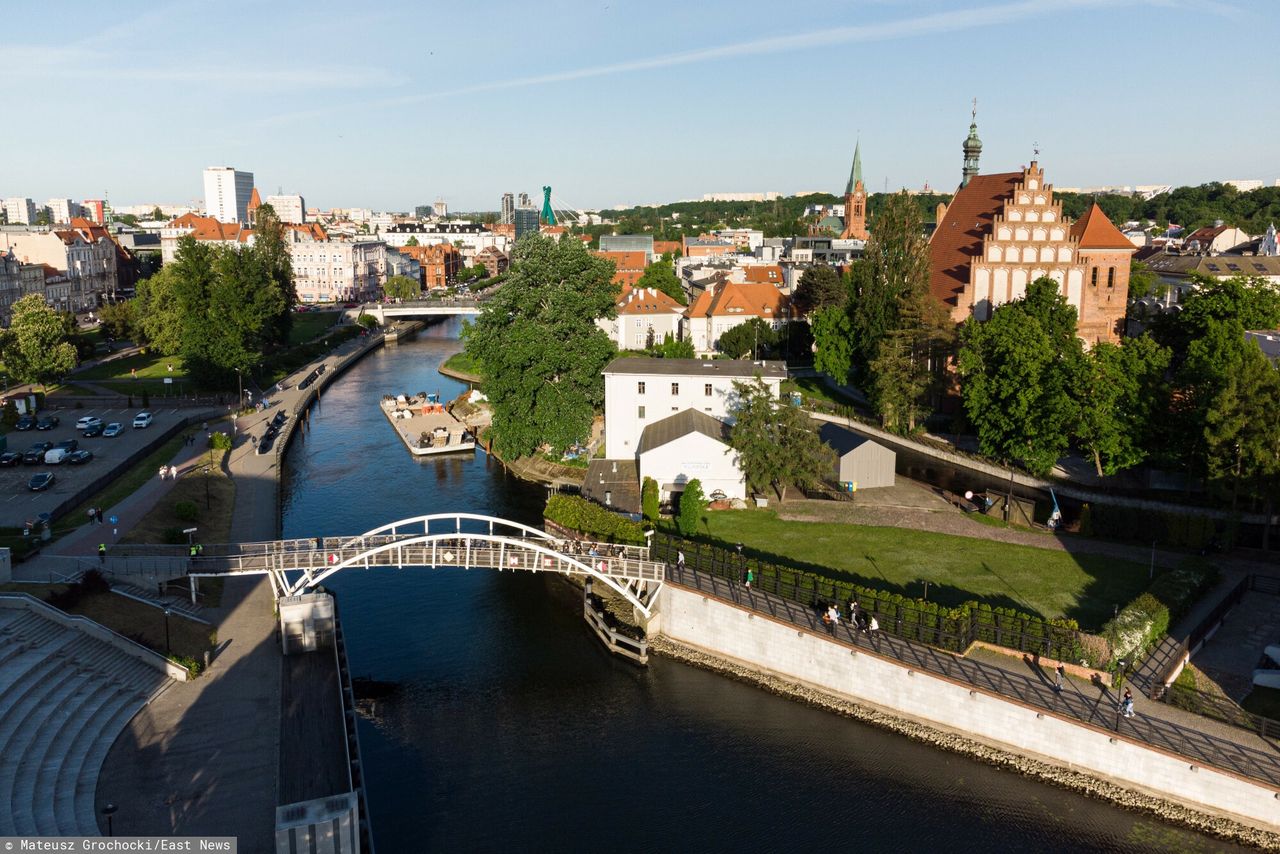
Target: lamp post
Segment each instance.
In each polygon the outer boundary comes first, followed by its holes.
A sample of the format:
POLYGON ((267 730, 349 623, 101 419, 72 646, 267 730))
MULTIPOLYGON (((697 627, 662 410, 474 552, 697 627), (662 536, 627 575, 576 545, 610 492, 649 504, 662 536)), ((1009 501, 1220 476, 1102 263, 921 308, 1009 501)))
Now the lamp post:
POLYGON ((118 811, 118 807, 113 803, 106 803, 101 810, 101 814, 106 817, 108 828, 107 827, 109 837, 113 836, 113 825, 112 816, 118 811))
POLYGON ((170 631, 170 622, 171 610, 167 608, 163 612, 165 620, 165 631, 166 651, 166 655, 171 654, 170 631))
POLYGON ((206 490, 206 508, 211 509, 211 502, 209 481, 210 467, 211 466, 207 465, 204 468, 204 478, 206 490))

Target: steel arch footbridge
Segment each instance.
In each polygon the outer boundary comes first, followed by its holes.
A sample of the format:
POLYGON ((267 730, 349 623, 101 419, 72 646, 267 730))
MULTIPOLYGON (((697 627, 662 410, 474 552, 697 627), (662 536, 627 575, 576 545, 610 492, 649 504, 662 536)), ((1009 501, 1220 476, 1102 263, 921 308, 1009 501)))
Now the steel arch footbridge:
MULTIPOLYGON (((558 538, 538 528, 503 519, 470 513, 424 515, 393 522, 356 536, 311 538, 205 546, 197 557, 183 557, 169 546, 167 559, 182 567, 181 573, 197 578, 257 574, 269 575, 276 598, 302 594, 337 572, 353 569, 428 567, 488 568, 506 571, 550 572, 591 577, 619 594, 648 619, 652 614, 652 605, 665 576, 665 563, 650 559, 647 546, 628 546, 558 538)), ((162 555, 153 548, 142 553, 155 559, 162 555)), ((113 561, 135 559, 109 554, 113 561)))

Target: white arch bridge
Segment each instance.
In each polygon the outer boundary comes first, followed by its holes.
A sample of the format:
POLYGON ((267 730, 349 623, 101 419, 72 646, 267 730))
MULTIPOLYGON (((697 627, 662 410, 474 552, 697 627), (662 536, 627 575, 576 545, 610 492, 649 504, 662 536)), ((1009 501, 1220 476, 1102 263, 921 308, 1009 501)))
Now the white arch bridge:
POLYGON ((187 575, 196 578, 259 574, 269 575, 276 598, 304 593, 339 571, 354 569, 429 567, 487 568, 505 571, 551 572, 591 577, 619 594, 647 618, 652 616, 651 606, 665 576, 665 563, 650 559, 648 548, 558 538, 538 528, 498 518, 467 513, 425 515, 396 521, 356 536, 295 539, 204 546, 198 556, 190 557, 183 546, 126 546, 109 549, 105 563, 109 574, 187 575))

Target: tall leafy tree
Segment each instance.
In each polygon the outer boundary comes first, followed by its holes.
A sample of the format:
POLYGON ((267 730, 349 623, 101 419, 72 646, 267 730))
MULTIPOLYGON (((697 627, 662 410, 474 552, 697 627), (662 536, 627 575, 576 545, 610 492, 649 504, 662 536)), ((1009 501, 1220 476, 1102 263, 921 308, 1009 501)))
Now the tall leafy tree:
POLYGON ((870 365, 868 392, 883 428, 898 433, 910 433, 930 411, 923 401, 933 379, 914 354, 910 336, 894 333, 881 339, 876 357, 870 365))
POLYGON ((849 288, 834 269, 826 265, 816 265, 805 270, 796 286, 793 304, 802 316, 808 316, 817 311, 831 307, 843 310, 849 300, 849 288))
POLYGON ((167 356, 179 353, 182 337, 182 308, 178 301, 177 268, 172 264, 161 268, 157 273, 137 284, 135 297, 137 321, 133 332, 140 342, 148 344, 167 356))
POLYGON ((781 500, 785 500, 787 484, 794 483, 802 487, 813 486, 829 474, 834 466, 834 453, 820 439, 806 413, 799 408, 783 403, 771 394, 769 387, 758 377, 750 383, 734 382, 734 388, 737 400, 734 410, 735 422, 730 433, 730 444, 738 452, 740 465, 749 485, 758 491, 773 486, 781 500))
POLYGON ((387 279, 383 289, 386 296, 396 299, 405 300, 417 299, 421 294, 421 284, 416 280, 406 276, 392 276, 387 279))
POLYGON ((290 254, 285 236, 286 229, 271 205, 264 204, 259 207, 255 217, 253 246, 248 250, 260 260, 268 275, 268 284, 276 293, 261 305, 279 306, 274 317, 270 319, 268 338, 270 342, 282 346, 288 343, 293 319, 293 310, 297 302, 290 254))
POLYGON ((857 362, 865 367, 878 355, 880 339, 900 327, 900 308, 905 297, 917 302, 921 295, 928 295, 931 270, 929 252, 920 211, 912 197, 903 192, 889 197, 874 221, 871 235, 862 258, 866 268, 860 290, 856 295, 853 307, 853 322, 857 362))
POLYGON ((1236 508, 1241 489, 1247 489, 1254 498, 1265 499, 1268 503, 1268 516, 1280 473, 1280 424, 1275 415, 1280 409, 1280 375, 1254 342, 1250 342, 1243 348, 1240 369, 1232 373, 1207 410, 1205 432, 1209 478, 1232 495, 1232 509, 1236 508))
POLYGON ((809 323, 814 345, 814 366, 817 370, 827 374, 840 383, 846 382, 852 369, 853 352, 852 323, 849 315, 844 306, 828 305, 809 314, 809 323))
POLYGON ((642 289, 652 288, 662 292, 673 298, 678 303, 682 305, 688 304, 683 288, 671 262, 665 257, 647 266, 635 286, 642 289))
POLYGON ((1164 375, 1170 361, 1171 352, 1146 335, 1125 340, 1122 345, 1099 343, 1087 355, 1082 364, 1076 396, 1081 407, 1076 433, 1083 447, 1092 455, 1098 475, 1110 475, 1138 464, 1147 458, 1153 445, 1153 428, 1156 417, 1168 407, 1164 375))
POLYGON ((1000 306, 986 323, 970 318, 962 328, 958 362, 964 408, 977 432, 982 453, 1006 461, 1020 460, 1032 473, 1046 475, 1067 449, 1078 415, 1071 390, 1077 385, 1080 346, 1074 337, 1074 309, 1067 305, 1055 281, 1045 278, 1032 283, 1025 298, 1000 306), (1070 341, 1062 341, 1070 331, 1070 341))
POLYGON ((509 456, 529 455, 545 444, 559 451, 587 437, 595 410, 604 403, 602 370, 616 351, 608 336, 595 325, 596 318, 615 316, 619 289, 612 281, 612 264, 590 253, 579 240, 557 241, 537 234, 524 237, 514 248, 514 262, 505 284, 485 305, 478 319, 464 327, 463 337, 468 354, 480 367, 493 411, 492 437, 497 452, 509 456))
POLYGON ((760 318, 755 317, 721 334, 717 341, 717 349, 729 358, 757 358, 759 354, 766 352, 774 346, 777 340, 777 334, 771 325, 760 318))
POLYGON ((65 375, 76 366, 76 349, 69 341, 69 334, 64 319, 46 305, 42 294, 30 294, 12 303, 10 327, 0 333, 0 356, 9 375, 20 382, 46 384, 65 375))

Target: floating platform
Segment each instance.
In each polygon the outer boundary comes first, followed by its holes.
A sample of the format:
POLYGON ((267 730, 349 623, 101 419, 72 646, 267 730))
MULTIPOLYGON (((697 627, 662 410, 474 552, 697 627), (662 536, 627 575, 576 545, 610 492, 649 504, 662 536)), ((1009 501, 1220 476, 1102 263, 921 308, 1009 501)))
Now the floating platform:
POLYGON ((475 447, 475 437, 464 423, 450 413, 434 394, 420 394, 408 399, 405 395, 385 396, 380 403, 380 408, 410 452, 416 456, 472 451, 475 447))

